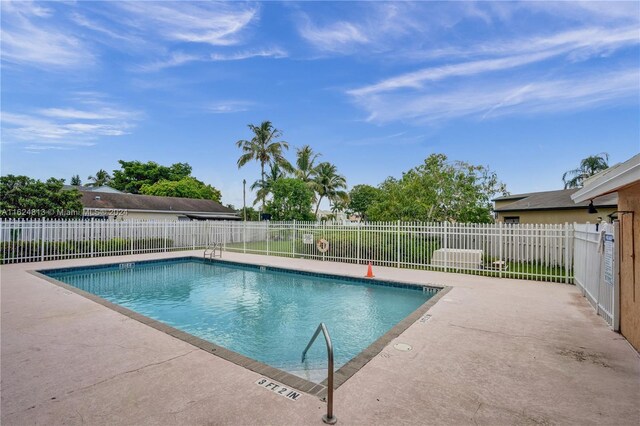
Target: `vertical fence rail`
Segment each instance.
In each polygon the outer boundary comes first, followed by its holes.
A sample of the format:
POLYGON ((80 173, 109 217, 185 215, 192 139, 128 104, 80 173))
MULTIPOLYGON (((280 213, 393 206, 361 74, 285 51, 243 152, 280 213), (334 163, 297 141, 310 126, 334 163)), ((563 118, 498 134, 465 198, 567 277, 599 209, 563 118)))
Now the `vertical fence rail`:
POLYGON ((575 263, 574 271, 574 282, 599 315, 616 331, 619 326, 619 288, 617 264, 619 239, 617 222, 609 228, 603 229, 603 226, 607 227, 610 225, 580 224, 574 224, 575 241, 573 259, 575 263), (614 276, 606 277, 607 273, 605 261, 605 242, 607 233, 611 236, 613 241, 612 257, 610 267, 609 274, 614 276))
MULTIPOLYGON (((576 225, 480 224, 401 222, 269 222, 148 221, 56 220, 4 220, 0 221, 0 263, 32 262, 80 257, 89 257, 183 250, 203 249, 213 241, 222 243, 226 251, 363 264, 442 271, 450 271, 489 276, 568 282, 573 281, 575 268, 586 274, 598 273, 593 262, 585 261, 582 255, 584 232, 574 230, 576 225), (329 241, 329 250, 321 253, 317 243, 322 239, 329 241)), ((599 296, 586 284, 585 290, 594 301, 599 296)), ((583 276, 576 276, 576 281, 585 282, 583 276)))

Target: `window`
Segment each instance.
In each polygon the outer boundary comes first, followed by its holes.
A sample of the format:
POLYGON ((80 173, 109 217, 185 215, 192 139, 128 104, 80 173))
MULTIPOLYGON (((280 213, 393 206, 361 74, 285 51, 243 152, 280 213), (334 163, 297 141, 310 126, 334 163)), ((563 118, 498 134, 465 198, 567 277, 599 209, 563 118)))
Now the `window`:
POLYGON ((519 224, 519 216, 513 216, 509 217, 504 217, 504 223, 507 224, 519 224))

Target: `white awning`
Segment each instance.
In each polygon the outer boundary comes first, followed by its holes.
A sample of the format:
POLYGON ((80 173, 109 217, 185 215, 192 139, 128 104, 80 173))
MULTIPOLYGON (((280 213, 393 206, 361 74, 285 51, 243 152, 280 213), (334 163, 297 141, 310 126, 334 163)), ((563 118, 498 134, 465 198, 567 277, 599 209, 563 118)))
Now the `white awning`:
POLYGON ((585 180, 583 188, 578 191, 571 196, 572 200, 577 203, 593 199, 600 196, 615 192, 620 189, 640 181, 640 154, 638 154, 628 160, 611 167, 585 180))

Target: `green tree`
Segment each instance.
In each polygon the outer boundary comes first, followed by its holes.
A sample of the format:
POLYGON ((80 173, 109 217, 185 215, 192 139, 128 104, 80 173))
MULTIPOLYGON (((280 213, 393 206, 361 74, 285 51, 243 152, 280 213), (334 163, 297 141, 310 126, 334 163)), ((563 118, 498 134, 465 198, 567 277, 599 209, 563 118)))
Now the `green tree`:
POLYGON ((583 186, 583 181, 595 174, 608 168, 608 163, 609 157, 607 153, 602 153, 595 155, 582 159, 578 168, 565 172, 562 177, 565 189, 572 188, 579 188, 583 186))
POLYGON ((159 196, 163 196, 200 199, 207 199, 220 202, 221 198, 221 192, 214 187, 192 177, 185 177, 177 181, 162 180, 150 185, 146 184, 139 189, 140 194, 159 196))
MULTIPOLYGON (((288 142, 276 140, 282 137, 282 132, 274 127, 270 121, 264 121, 258 126, 251 124, 247 125, 254 135, 251 140, 237 140, 236 146, 241 149, 242 153, 237 162, 238 168, 242 167, 253 160, 259 162, 261 167, 261 183, 263 188, 265 185, 265 166, 268 164, 276 164, 286 170, 289 171, 293 169, 289 162, 284 158, 283 151, 289 148, 288 142)), ((265 204, 265 196, 263 195, 262 201, 263 207, 265 204)))
POLYGON ((346 180, 342 175, 338 174, 336 166, 327 162, 322 162, 317 166, 316 173, 313 180, 313 188, 318 195, 317 204, 315 210, 315 215, 317 215, 321 201, 325 198, 329 199, 330 203, 334 203, 338 201, 347 202, 348 200, 348 193, 344 190, 346 187, 346 180))
POLYGON ((338 213, 346 211, 348 207, 348 203, 344 202, 344 201, 339 199, 334 202, 331 206, 331 210, 336 218, 338 213))
POLYGON ((477 166, 462 162, 449 162, 444 154, 432 154, 420 165, 403 174, 400 179, 388 178, 380 185, 381 195, 374 204, 367 209, 368 219, 388 221, 393 220, 416 221, 443 221, 488 223, 493 220, 491 213, 492 205, 491 200, 495 195, 507 195, 505 186, 498 181, 496 174, 483 166, 477 166))
POLYGON ((44 182, 24 176, 7 175, 0 177, 0 216, 4 218, 69 218, 81 216, 83 211, 83 207, 80 201, 82 195, 77 189, 63 190, 64 180, 51 178, 44 182))
POLYGON ((313 149, 308 145, 306 145, 301 148, 297 148, 296 168, 294 171, 294 176, 306 183, 311 183, 316 173, 316 165, 315 163, 317 159, 321 154, 313 152, 313 149))
POLYGON ((130 161, 118 160, 122 169, 113 171, 113 178, 109 185, 120 191, 137 194, 144 185, 152 185, 163 180, 172 181, 177 181, 190 176, 192 169, 188 163, 175 163, 168 167, 160 165, 152 161, 145 163, 138 161, 130 161))
MULTIPOLYGON (((246 210, 246 215, 247 221, 258 221, 260 220, 260 216, 259 212, 252 207, 247 207, 246 210)), ((239 216, 244 218, 244 212, 242 208, 237 210, 239 216)))
POLYGON ((104 186, 109 184, 112 179, 108 172, 101 168, 94 176, 90 176, 87 178, 90 182, 87 186, 98 187, 104 186))
POLYGON ((363 220, 367 220, 367 211, 372 205, 380 199, 381 195, 381 190, 369 185, 361 184, 353 187, 349 193, 350 200, 347 208, 354 213, 359 215, 363 220))
POLYGON ((81 182, 80 176, 77 174, 73 176, 72 177, 70 181, 70 185, 75 186, 81 186, 82 183, 81 182))
POLYGON ((274 182, 272 189, 273 196, 271 201, 267 205, 267 210, 272 216, 272 220, 313 220, 315 217, 311 211, 313 200, 313 191, 303 181, 293 178, 281 178, 274 182))
POLYGON ((258 180, 253 183, 250 188, 256 191, 256 198, 253 204, 255 205, 259 200, 263 200, 267 198, 272 192, 272 187, 275 182, 280 179, 286 177, 286 173, 282 170, 278 164, 270 164, 270 172, 266 176, 264 180, 258 180))

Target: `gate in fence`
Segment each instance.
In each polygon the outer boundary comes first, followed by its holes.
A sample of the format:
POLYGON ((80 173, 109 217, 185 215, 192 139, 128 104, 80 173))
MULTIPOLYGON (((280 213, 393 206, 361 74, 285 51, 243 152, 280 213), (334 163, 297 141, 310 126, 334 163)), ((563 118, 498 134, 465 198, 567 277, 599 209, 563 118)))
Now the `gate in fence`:
POLYGON ((574 224, 575 245, 575 255, 574 282, 596 310, 597 314, 602 316, 612 329, 619 330, 619 254, 618 248, 619 238, 619 225, 617 221, 612 224, 574 224))

